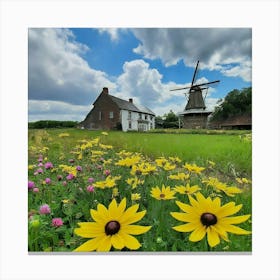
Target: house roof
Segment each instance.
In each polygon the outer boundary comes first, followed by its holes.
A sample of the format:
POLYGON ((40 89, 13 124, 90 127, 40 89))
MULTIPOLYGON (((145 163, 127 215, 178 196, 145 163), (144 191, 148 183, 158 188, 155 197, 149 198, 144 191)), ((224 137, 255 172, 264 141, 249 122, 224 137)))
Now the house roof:
POLYGON ((114 102, 115 102, 120 109, 137 112, 141 113, 152 114, 150 115, 155 115, 151 110, 146 107, 134 104, 134 103, 127 101, 111 95, 109 95, 113 101, 114 102))

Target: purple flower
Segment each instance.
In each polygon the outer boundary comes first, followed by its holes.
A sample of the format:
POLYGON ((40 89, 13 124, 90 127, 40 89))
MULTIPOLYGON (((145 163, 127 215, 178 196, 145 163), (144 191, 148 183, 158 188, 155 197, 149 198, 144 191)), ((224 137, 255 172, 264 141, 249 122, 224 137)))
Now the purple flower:
POLYGON ((43 173, 43 169, 42 168, 38 168, 36 172, 39 174, 42 174, 43 173))
POLYGON ((51 162, 47 162, 46 164, 45 162, 45 168, 48 169, 52 169, 53 168, 53 164, 51 162))
POLYGON ((69 161, 68 159, 69 163, 74 163, 76 161, 73 159, 69 159, 69 161))
POLYGON ((77 166, 76 169, 78 171, 82 171, 82 167, 81 166, 77 166))
POLYGON ((66 178, 67 180, 71 180, 75 178, 75 176, 71 173, 69 174, 68 174, 66 178))
POLYGON ((90 192, 94 192, 94 186, 90 185, 88 186, 87 187, 87 191, 90 192))
POLYGON ((42 214, 48 214, 52 211, 51 210, 48 204, 45 204, 41 206, 39 210, 39 213, 42 214))
POLYGON ((42 165, 44 164, 40 162, 37 166, 40 167, 44 166, 42 165))
POLYGON ((109 176, 110 174, 110 170, 107 170, 107 168, 104 172, 105 177, 106 176, 109 176))
POLYGON ((50 184, 51 183, 51 179, 50 178, 46 178, 45 181, 46 184, 50 184))
POLYGON ((65 186, 67 185, 67 181, 63 181, 62 185, 63 183, 63 186, 65 186))
POLYGON ((35 187, 33 188, 33 192, 38 193, 39 192, 39 188, 35 187))
POLYGON ((91 176, 89 179, 88 177, 88 182, 91 183, 95 182, 94 181, 94 180, 91 176))
POLYGON ((61 176, 63 175, 57 175, 57 180, 60 181, 61 181, 63 177, 61 176))
POLYGON ((42 162, 43 160, 43 156, 41 154, 38 159, 38 162, 42 162))
POLYGON ((52 226, 57 227, 59 227, 63 225, 63 220, 60 218, 53 218, 52 221, 52 226))
POLYGON ((35 187, 35 183, 32 181, 28 181, 28 189, 33 189, 35 187))

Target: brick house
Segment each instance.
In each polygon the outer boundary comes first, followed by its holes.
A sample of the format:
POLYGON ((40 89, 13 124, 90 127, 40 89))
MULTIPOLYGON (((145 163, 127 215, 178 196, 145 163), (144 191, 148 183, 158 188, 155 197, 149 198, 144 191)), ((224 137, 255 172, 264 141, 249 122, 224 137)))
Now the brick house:
POLYGON ((155 115, 150 109, 134 104, 132 97, 127 101, 116 97, 109 94, 108 88, 104 87, 102 91, 93 104, 93 107, 84 120, 79 125, 80 128, 89 129, 103 129, 107 130, 116 129, 121 129, 124 131, 146 131, 155 128, 155 115))

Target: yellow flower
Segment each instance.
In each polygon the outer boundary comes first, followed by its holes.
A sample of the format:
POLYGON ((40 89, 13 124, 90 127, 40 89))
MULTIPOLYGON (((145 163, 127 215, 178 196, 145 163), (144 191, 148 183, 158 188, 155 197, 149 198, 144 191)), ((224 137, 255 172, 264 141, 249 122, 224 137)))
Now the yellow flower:
POLYGON ((170 175, 167 177, 173 180, 178 180, 185 181, 189 179, 190 177, 190 175, 185 173, 179 173, 171 175, 170 175))
POLYGON ((119 192, 118 193, 118 188, 113 188, 112 192, 112 196, 113 198, 118 196, 119 192))
POLYGON ((169 163, 171 162, 167 162, 163 167, 164 170, 166 171, 170 171, 175 169, 176 167, 176 165, 174 164, 169 163))
POLYGON ((90 213, 94 222, 82 222, 77 224, 81 227, 75 229, 74 233, 82 237, 91 239, 87 241, 73 251, 79 252, 98 251, 110 251, 111 247, 120 250, 125 247, 131 250, 137 250, 142 246, 137 239, 133 235, 137 235, 145 233, 150 230, 151 226, 131 225, 141 220, 146 213, 146 210, 138 212, 139 204, 134 205, 125 210, 126 206, 126 199, 124 197, 118 206, 114 198, 107 209, 103 204, 97 204, 97 210, 90 209, 90 213))
POLYGON ((197 242, 203 239, 206 234, 208 243, 212 248, 220 243, 220 238, 226 241, 229 241, 228 237, 228 233, 239 234, 237 235, 250 234, 251 232, 240 228, 234 225, 244 222, 249 219, 250 215, 237 216, 233 217, 228 217, 238 212, 242 207, 242 205, 236 205, 233 201, 221 206, 221 199, 217 197, 213 201, 210 197, 206 198, 200 193, 196 193, 196 200, 189 195, 190 205, 177 201, 175 202, 183 212, 172 212, 170 213, 172 217, 180 221, 185 222, 185 224, 174 226, 173 229, 180 232, 192 232, 189 237, 189 240, 193 242, 197 242))
POLYGON ((158 200, 168 200, 176 198, 174 197, 175 191, 171 190, 170 187, 170 186, 165 187, 164 183, 161 190, 158 186, 157 186, 151 189, 151 193, 150 193, 152 197, 158 200))
POLYGON ((189 172, 197 173, 195 174, 199 174, 206 168, 202 167, 199 167, 195 164, 191 165, 191 164, 184 163, 186 164, 182 167, 186 168, 189 172))
POLYGON ((111 149, 114 147, 111 145, 105 145, 100 143, 99 145, 100 147, 101 148, 105 150, 107 149, 111 149))
POLYGON ((57 136, 61 138, 68 137, 70 136, 69 133, 61 133, 57 136))
POLYGON ((200 190, 202 189, 197 185, 191 186, 190 185, 190 184, 185 185, 187 186, 175 186, 173 189, 174 191, 179 193, 182 194, 188 194, 190 195, 195 193, 200 190))
POLYGON ((139 155, 135 155, 137 156, 125 157, 127 158, 122 159, 115 163, 115 165, 122 166, 130 167, 140 162, 141 158, 139 155))
POLYGON ((105 132, 100 133, 105 136, 108 136, 108 134, 109 133, 105 132))
POLYGON ((181 161, 181 159, 177 157, 169 157, 169 160, 172 162, 176 163, 180 163, 181 161))
POLYGON ((135 193, 131 194, 131 199, 132 201, 136 201, 141 199, 141 195, 138 193, 135 193))
POLYGON ((104 187, 111 188, 113 187, 116 186, 116 180, 118 180, 122 177, 121 176, 117 176, 113 177, 110 175, 109 176, 108 175, 104 181, 99 181, 95 183, 94 182, 94 186, 98 187, 102 189, 106 188, 104 187))
POLYGON ((30 170, 34 169, 35 165, 28 165, 28 170, 30 170))
POLYGON ((134 176, 137 175, 148 175, 156 171, 157 171, 156 166, 153 165, 149 163, 141 163, 137 165, 133 165, 131 170, 130 174, 134 176))
POLYGON ((144 183, 144 180, 140 180, 139 178, 135 176, 134 178, 129 178, 125 181, 133 188, 131 189, 135 189, 138 185, 142 184, 141 185, 144 183))
POLYGON ((241 184, 247 184, 251 183, 251 181, 245 178, 236 178, 236 181, 241 184))
POLYGON ((236 187, 232 186, 230 187, 226 185, 227 184, 221 182, 216 178, 210 177, 209 180, 204 180, 203 182, 207 184, 208 187, 209 185, 216 189, 218 192, 221 191, 225 193, 227 195, 231 197, 233 197, 235 194, 242 193, 242 190, 236 187))
POLYGON ((166 158, 162 157, 159 158, 155 160, 155 161, 157 165, 157 166, 162 167, 168 162, 166 158))

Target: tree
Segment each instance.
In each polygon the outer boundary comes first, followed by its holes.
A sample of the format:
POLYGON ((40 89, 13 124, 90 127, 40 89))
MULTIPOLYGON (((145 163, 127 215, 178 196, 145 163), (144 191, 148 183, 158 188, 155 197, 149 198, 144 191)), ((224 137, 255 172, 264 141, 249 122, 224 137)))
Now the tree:
POLYGON ((170 113, 164 114, 163 119, 163 127, 166 128, 178 128, 179 126, 178 116, 171 110, 168 112, 170 113))
POLYGON ((216 107, 212 115, 212 120, 224 120, 228 118, 229 117, 241 115, 246 114, 251 114, 252 108, 252 89, 253 88, 249 87, 241 90, 235 89, 228 93, 223 102, 219 102, 220 100, 218 102, 220 103, 216 107))

